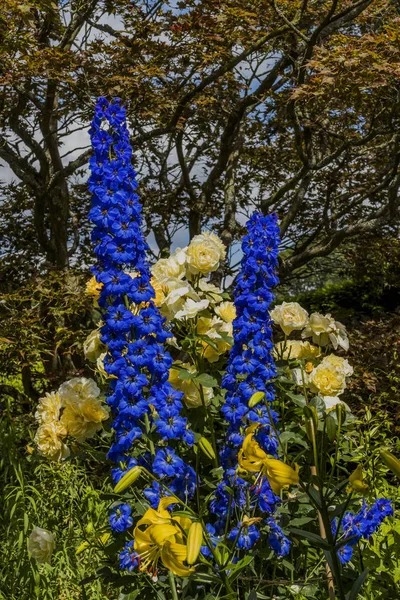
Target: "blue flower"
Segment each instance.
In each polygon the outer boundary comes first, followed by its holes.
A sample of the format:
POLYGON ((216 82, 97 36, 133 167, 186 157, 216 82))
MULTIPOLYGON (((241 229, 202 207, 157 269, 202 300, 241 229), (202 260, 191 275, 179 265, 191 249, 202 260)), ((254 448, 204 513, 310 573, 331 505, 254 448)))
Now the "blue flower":
POLYGON ((260 537, 260 532, 254 524, 247 526, 242 526, 242 522, 239 522, 238 525, 231 530, 228 536, 228 540, 235 542, 236 546, 240 549, 251 549, 260 537))
POLYGON ((110 525, 112 530, 119 533, 123 532, 133 525, 133 520, 131 516, 131 508, 129 504, 121 504, 114 508, 110 515, 109 520, 110 525))
POLYGON ((354 550, 354 546, 352 545, 344 545, 339 549, 337 553, 340 561, 343 565, 344 564, 348 563, 351 559, 353 555, 354 550))
POLYGON ((291 544, 288 538, 284 534, 280 527, 273 518, 268 518, 267 523, 270 529, 269 538, 269 542, 271 547, 276 554, 281 557, 285 556, 289 553, 291 544))
POLYGON ((134 551, 134 540, 130 540, 132 541, 127 542, 120 554, 120 568, 125 570, 132 571, 137 567, 138 567, 140 558, 138 554, 134 551))
POLYGON ((184 467, 184 463, 182 459, 176 455, 174 451, 170 447, 157 451, 156 456, 153 463, 153 472, 161 478, 166 477, 172 477, 182 472, 184 467))

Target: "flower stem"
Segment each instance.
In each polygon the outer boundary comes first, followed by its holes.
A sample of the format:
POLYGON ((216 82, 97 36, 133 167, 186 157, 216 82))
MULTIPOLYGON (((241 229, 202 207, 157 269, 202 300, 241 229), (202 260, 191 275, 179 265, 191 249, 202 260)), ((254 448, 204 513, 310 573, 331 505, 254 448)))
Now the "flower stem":
POLYGON ((172 595, 172 600, 179 600, 176 587, 174 573, 173 575, 172 571, 169 571, 168 575, 169 581, 170 586, 172 595))

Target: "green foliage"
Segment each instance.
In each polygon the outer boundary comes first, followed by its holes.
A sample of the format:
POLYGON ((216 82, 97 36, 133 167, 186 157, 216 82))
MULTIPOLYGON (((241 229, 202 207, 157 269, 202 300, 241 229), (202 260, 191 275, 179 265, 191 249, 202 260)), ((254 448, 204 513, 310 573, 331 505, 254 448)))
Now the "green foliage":
POLYGON ((114 589, 97 579, 83 587, 80 582, 86 577, 93 574, 99 564, 99 555, 90 550, 76 557, 76 550, 83 538, 93 538, 102 532, 107 521, 108 501, 103 499, 103 494, 109 489, 106 476, 108 469, 102 463, 87 459, 83 462, 77 459, 61 464, 42 461, 32 451, 31 440, 35 427, 32 415, 21 413, 12 401, 3 406, 3 414, 0 421, 0 475, 1 479, 0 500, 2 508, 2 523, 0 531, 2 542, 0 549, 0 600, 102 600, 105 596, 111 600, 118 598, 114 589), (50 565, 38 565, 35 560, 28 558, 27 539, 34 525, 53 531, 56 541, 56 549, 50 565))
POLYGON ((82 273, 50 271, 45 275, 37 278, 27 285, 11 292, 2 294, 0 306, 0 370, 5 377, 22 375, 23 391, 32 398, 37 398, 39 394, 53 386, 69 372, 85 368, 82 358, 82 344, 93 321, 93 301, 85 293, 85 284, 86 278, 82 273))

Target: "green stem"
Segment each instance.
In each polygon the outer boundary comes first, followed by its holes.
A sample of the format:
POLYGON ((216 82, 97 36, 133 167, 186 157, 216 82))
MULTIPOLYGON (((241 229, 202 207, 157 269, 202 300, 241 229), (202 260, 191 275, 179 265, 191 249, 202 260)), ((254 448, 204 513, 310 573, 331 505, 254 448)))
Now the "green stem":
POLYGON ((207 421, 208 421, 211 439, 212 446, 214 451, 215 457, 213 460, 214 467, 217 468, 219 467, 218 454, 214 428, 214 423, 213 418, 207 407, 205 403, 204 393, 203 391, 203 387, 200 383, 199 388, 200 396, 203 407, 207 421))
POLYGON ((169 571, 168 574, 169 582, 171 590, 172 596, 172 600, 179 600, 176 587, 174 573, 173 575, 172 571, 169 571))
POLYGON ((150 431, 150 425, 149 418, 147 413, 145 413, 144 418, 145 425, 147 437, 149 442, 150 450, 152 456, 155 456, 155 447, 153 442, 149 435, 150 431))

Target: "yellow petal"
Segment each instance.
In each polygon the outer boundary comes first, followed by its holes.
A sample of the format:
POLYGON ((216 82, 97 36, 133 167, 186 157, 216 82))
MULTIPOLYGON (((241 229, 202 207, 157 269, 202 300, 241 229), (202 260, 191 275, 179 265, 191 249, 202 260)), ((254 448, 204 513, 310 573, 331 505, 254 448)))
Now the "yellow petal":
POLYGON ((165 567, 171 571, 176 575, 182 577, 187 576, 195 570, 187 567, 182 563, 186 558, 187 550, 185 545, 171 542, 167 542, 164 546, 161 552, 161 559, 165 567))
POLYGON ((172 537, 179 531, 177 527, 171 524, 162 524, 158 525, 153 525, 148 528, 148 533, 152 541, 158 546, 162 546, 168 538, 172 537))

